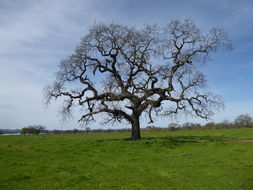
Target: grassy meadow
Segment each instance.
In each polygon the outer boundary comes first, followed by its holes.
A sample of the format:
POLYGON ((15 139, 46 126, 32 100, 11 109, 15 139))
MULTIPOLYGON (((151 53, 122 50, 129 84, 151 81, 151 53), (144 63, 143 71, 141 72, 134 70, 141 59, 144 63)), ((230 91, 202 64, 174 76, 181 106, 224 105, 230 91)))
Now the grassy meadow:
POLYGON ((143 139, 139 141, 129 141, 125 139, 131 135, 127 133, 87 134, 81 134, 18 136, 0 136, 0 190, 91 190, 96 189, 107 190, 111 189, 120 190, 253 190, 253 143, 249 142, 234 142, 229 140, 234 139, 253 139, 253 129, 221 129, 219 130, 206 130, 167 132, 147 132, 142 134, 143 139))

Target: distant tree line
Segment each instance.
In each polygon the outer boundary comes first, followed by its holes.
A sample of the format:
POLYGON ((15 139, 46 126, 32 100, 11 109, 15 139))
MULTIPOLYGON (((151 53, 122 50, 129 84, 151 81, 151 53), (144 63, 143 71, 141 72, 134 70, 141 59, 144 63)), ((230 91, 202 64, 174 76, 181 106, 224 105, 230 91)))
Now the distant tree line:
MULTIPOLYGON (((160 128, 162 130, 176 131, 177 130, 189 130, 208 129, 224 129, 243 128, 253 128, 253 118, 248 114, 241 114, 235 118, 234 122, 230 122, 227 120, 225 120, 219 123, 211 122, 207 123, 204 125, 198 124, 200 123, 195 123, 187 122, 181 125, 180 125, 176 123, 170 123, 167 128, 164 129, 160 128)), ((157 128, 147 127, 147 129, 154 130, 158 130, 157 128)))
POLYGON ((20 129, 0 129, 0 134, 8 134, 19 133, 20 131, 20 129))
POLYGON ((90 133, 103 133, 120 132, 128 132, 132 131, 128 128, 114 129, 92 129, 88 127, 87 127, 83 130, 76 129, 70 130, 54 130, 50 131, 50 133, 55 134, 76 134, 87 133, 85 134, 90 133))
MULTIPOLYGON (((229 122, 228 120, 224 120, 224 121, 219 123, 211 122, 207 123, 203 125, 196 123, 187 122, 182 124, 182 125, 175 123, 171 123, 166 127, 168 128, 153 126, 148 126, 145 128, 141 128, 142 133, 143 132, 162 131, 169 131, 190 130, 194 130, 215 129, 223 129, 244 128, 253 128, 253 121, 252 117, 249 116, 249 114, 242 114, 235 118, 234 122, 229 122)), ((50 131, 50 133, 57 134, 65 134, 96 133, 101 133, 122 132, 128 132, 132 131, 128 128, 118 129, 92 129, 88 127, 87 127, 83 130, 74 129, 72 130, 54 130, 50 131)))
MULTIPOLYGON (((202 125, 198 123, 187 122, 180 125, 181 124, 175 123, 170 123, 165 129, 164 127, 150 126, 141 129, 142 132, 163 131, 169 131, 190 130, 194 130, 215 129, 224 129, 245 128, 253 128, 253 118, 248 114, 242 114, 238 116, 237 116, 233 122, 229 122, 228 120, 225 120, 219 123, 211 122, 202 125)), ((20 134, 27 135, 50 134, 66 134, 97 133, 101 133, 122 132, 129 132, 132 130, 128 128, 118 129, 92 129, 89 127, 83 128, 85 129, 61 130, 46 130, 46 127, 41 125, 31 125, 26 127, 25 127, 20 130, 16 129, 15 130, 5 129, 0 129, 0 134, 13 133, 21 132, 20 133, 20 134)))

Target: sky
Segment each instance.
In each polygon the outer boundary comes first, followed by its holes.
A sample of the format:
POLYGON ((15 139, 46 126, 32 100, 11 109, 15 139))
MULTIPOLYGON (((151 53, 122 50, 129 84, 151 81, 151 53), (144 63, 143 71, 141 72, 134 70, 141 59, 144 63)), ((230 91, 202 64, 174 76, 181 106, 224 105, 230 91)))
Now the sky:
MULTIPOLYGON (((63 129, 80 128, 77 122, 78 118, 78 113, 68 122, 62 122, 58 112, 60 103, 54 102, 46 109, 43 105, 43 86, 52 83, 60 61, 72 54, 80 39, 94 23, 115 23, 141 27, 145 24, 152 24, 165 25, 173 19, 183 20, 188 18, 193 19, 201 30, 206 31, 213 27, 221 28, 229 33, 229 37, 233 44, 233 51, 221 51, 213 56, 211 61, 205 66, 204 71, 207 77, 210 91, 222 96, 225 102, 225 110, 216 113, 212 120, 209 121, 181 116, 177 121, 170 118, 155 121, 154 125, 165 127, 171 122, 194 122, 204 123, 213 121, 220 122, 226 119, 232 122, 237 115, 247 113, 253 116, 253 20, 253 0, 247 0, 176 0, 73 0, 0 0, 0 129, 17 129, 28 125, 39 124, 43 125, 50 129, 63 129)), ((103 126, 98 123, 93 123, 93 128, 106 128, 125 127, 124 125, 114 126, 103 126)))

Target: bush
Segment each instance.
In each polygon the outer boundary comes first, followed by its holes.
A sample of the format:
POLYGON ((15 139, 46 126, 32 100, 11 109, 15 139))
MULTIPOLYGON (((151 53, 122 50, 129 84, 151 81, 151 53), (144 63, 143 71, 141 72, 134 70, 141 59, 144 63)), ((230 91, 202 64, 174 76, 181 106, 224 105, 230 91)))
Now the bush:
POLYGON ((27 134, 25 135, 35 134, 37 135, 43 132, 45 132, 46 127, 45 127, 41 125, 33 125, 31 126, 30 126, 22 128, 20 134, 27 134))

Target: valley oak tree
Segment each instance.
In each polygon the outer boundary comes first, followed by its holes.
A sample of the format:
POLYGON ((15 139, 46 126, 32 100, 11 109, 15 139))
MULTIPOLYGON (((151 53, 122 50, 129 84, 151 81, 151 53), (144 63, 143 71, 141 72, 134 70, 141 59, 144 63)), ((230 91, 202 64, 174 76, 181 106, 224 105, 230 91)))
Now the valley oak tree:
POLYGON ((117 24, 96 24, 90 27, 87 34, 82 38, 74 53, 65 60, 60 63, 60 68, 56 76, 56 81, 51 85, 46 86, 44 89, 46 103, 48 104, 52 98, 62 98, 63 102, 61 112, 64 117, 70 116, 75 107, 82 107, 81 111, 82 115, 79 121, 85 124, 95 120, 97 114, 104 113, 108 114, 107 121, 118 121, 127 120, 131 125, 131 139, 136 140, 140 139, 140 119, 141 115, 145 114, 151 123, 154 116, 160 116, 165 117, 183 112, 187 114, 191 114, 206 119, 210 118, 214 114, 214 110, 220 109, 223 103, 219 96, 213 94, 205 91, 206 83, 205 77, 199 68, 202 64, 210 60, 210 55, 215 52, 221 47, 229 47, 229 42, 227 38, 227 33, 219 29, 215 28, 204 34, 197 27, 193 21, 189 20, 180 21, 176 20, 170 22, 167 26, 163 27, 151 26, 147 25, 141 29, 117 24))

